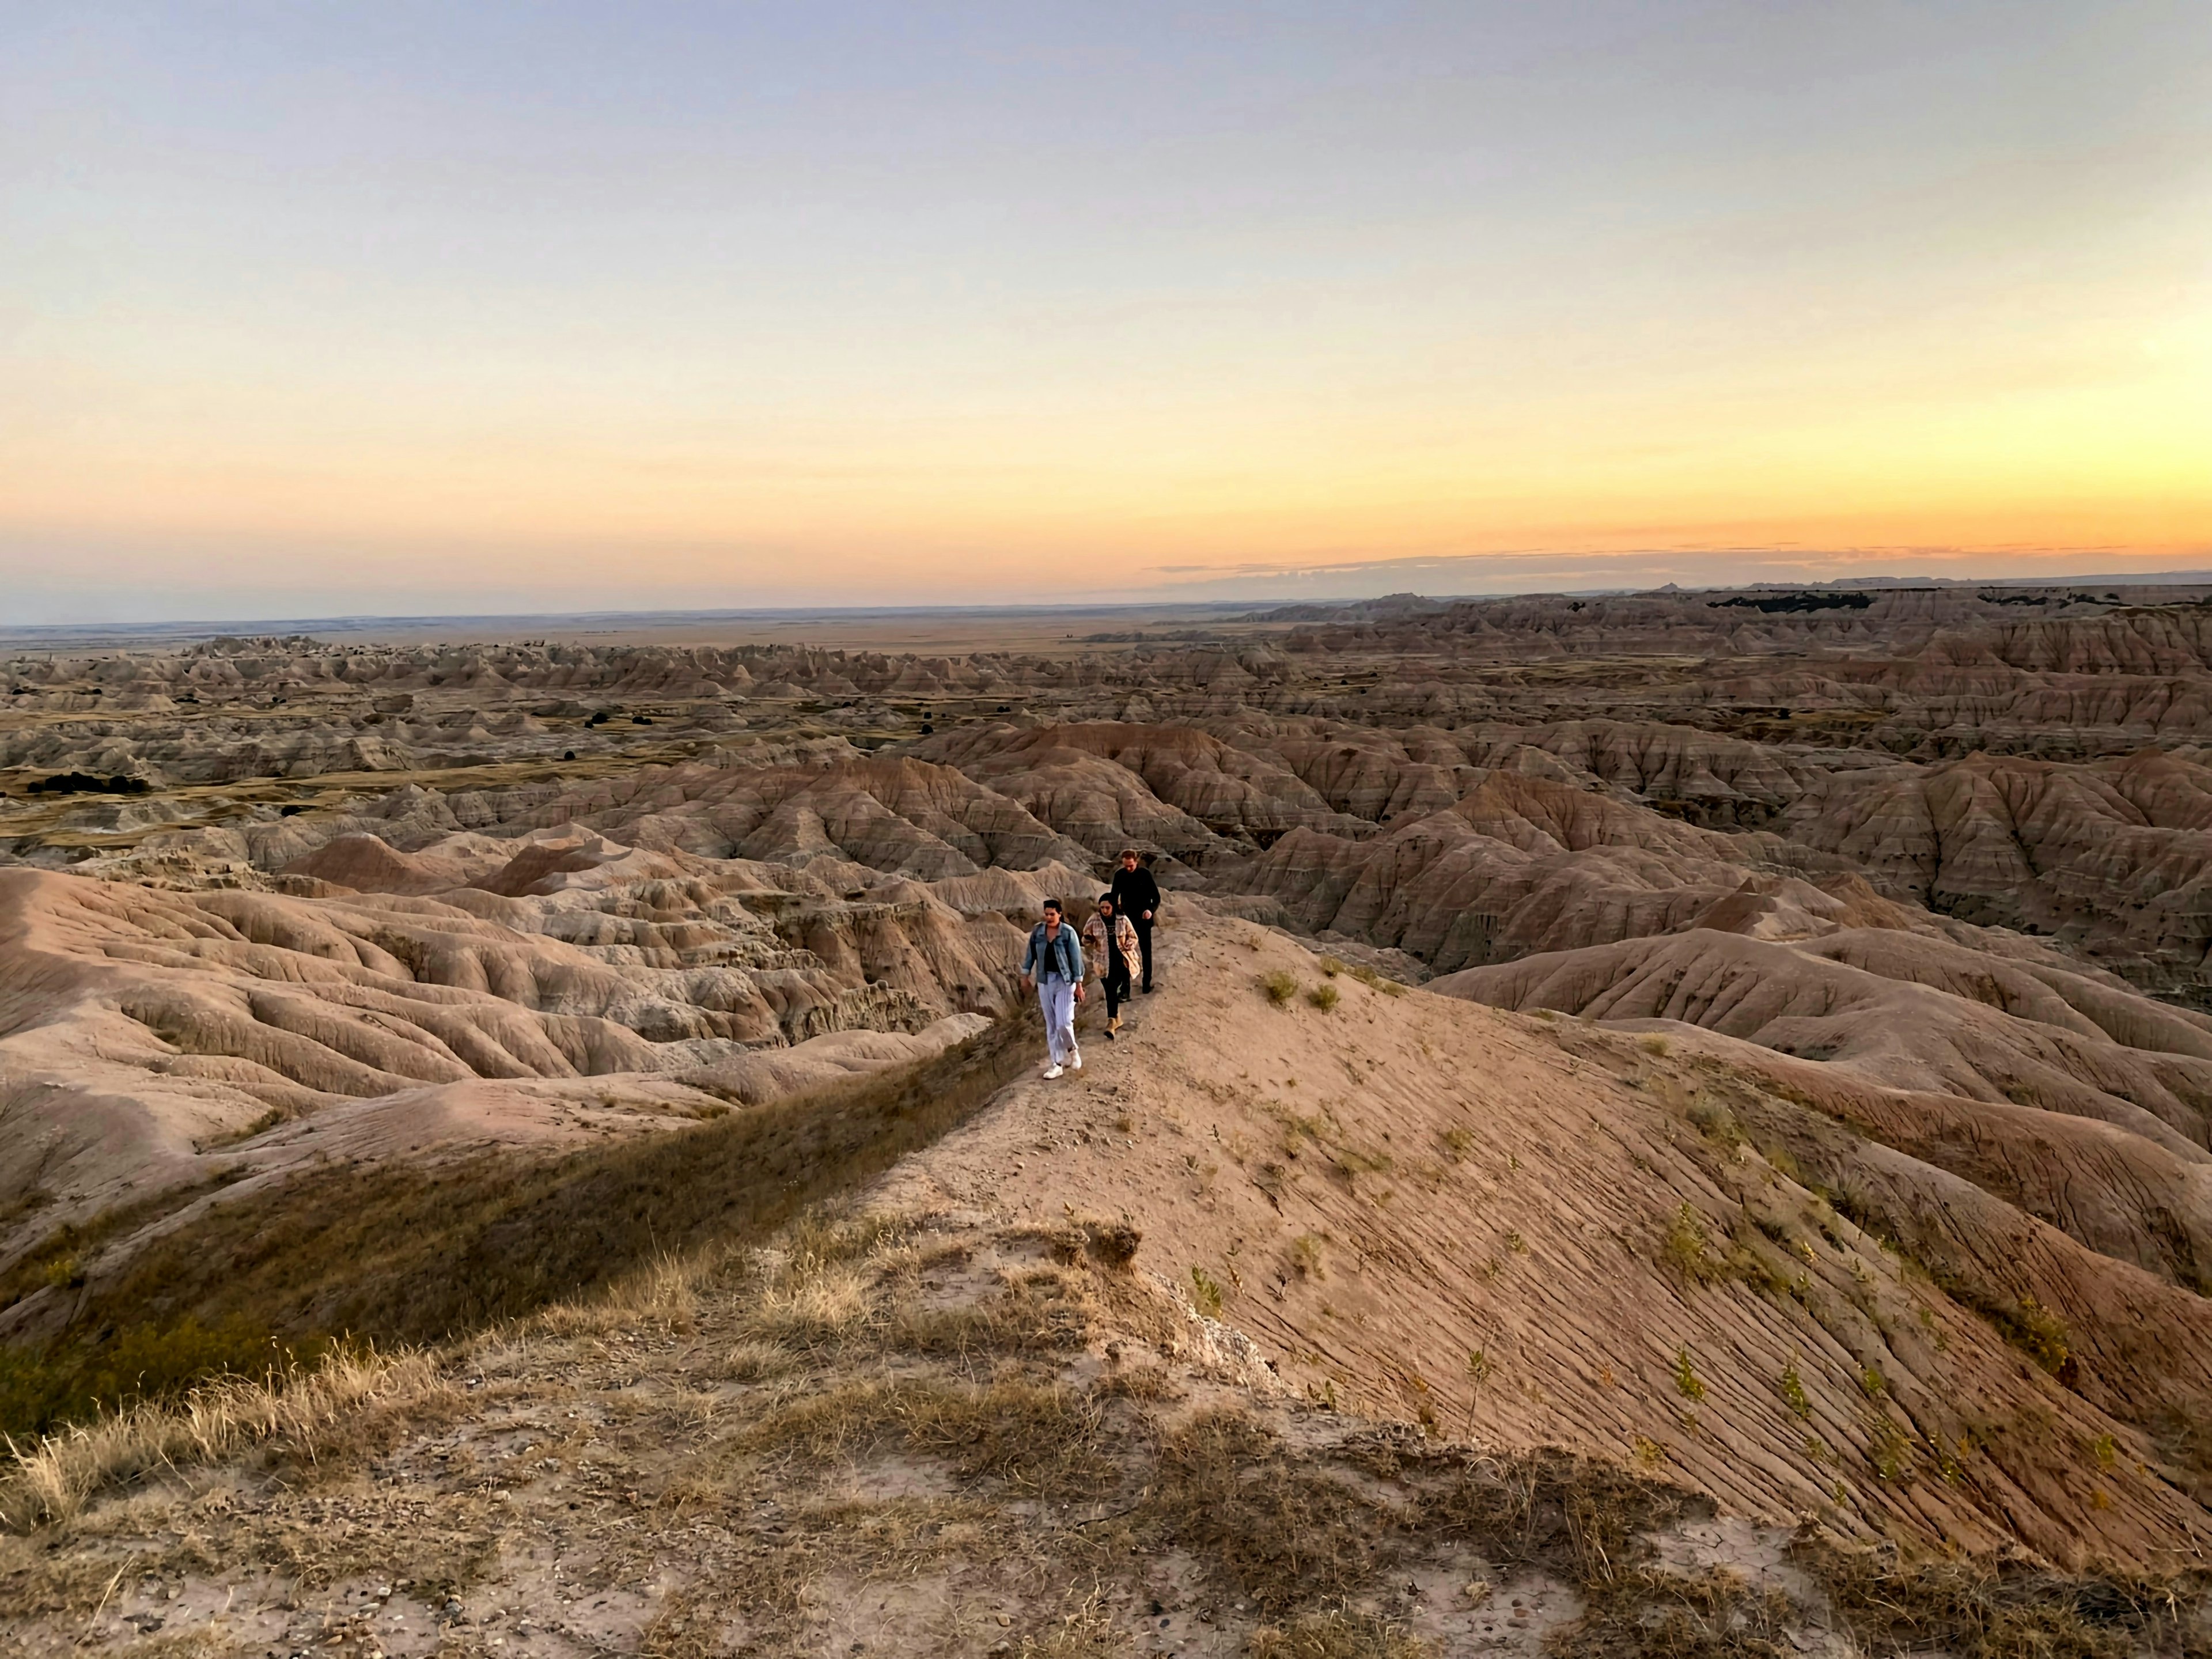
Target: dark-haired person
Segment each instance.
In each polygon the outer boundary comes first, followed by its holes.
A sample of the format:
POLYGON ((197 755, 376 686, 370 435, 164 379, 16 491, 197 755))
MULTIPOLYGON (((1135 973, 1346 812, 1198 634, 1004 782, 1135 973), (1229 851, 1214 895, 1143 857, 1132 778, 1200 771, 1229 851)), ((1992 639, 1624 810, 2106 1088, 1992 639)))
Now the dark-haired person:
POLYGON ((1130 920, 1138 939, 1141 960, 1141 988, 1146 994, 1153 990, 1153 960, 1152 935, 1155 915, 1162 902, 1160 890, 1150 870, 1142 866, 1137 851, 1126 848, 1120 854, 1119 866, 1112 878, 1110 895, 1117 912, 1130 920))
POLYGON ((1080 1070, 1083 1064, 1073 1029, 1074 1006, 1083 1000, 1085 969, 1082 952, 1074 930, 1064 923, 1061 904, 1054 898, 1042 903, 1042 921, 1031 932, 1021 969, 1023 988, 1036 988, 1043 1013, 1048 1037, 1048 1063, 1042 1075, 1049 1079, 1062 1076, 1064 1067, 1080 1070))
POLYGON ((1115 1041, 1120 1026, 1119 1005, 1131 995, 1132 970, 1138 958, 1139 947, 1136 933, 1128 918, 1119 914, 1109 893, 1098 896, 1096 913, 1084 922, 1081 936, 1091 969, 1102 981, 1108 1016, 1105 1034, 1109 1041, 1115 1041))

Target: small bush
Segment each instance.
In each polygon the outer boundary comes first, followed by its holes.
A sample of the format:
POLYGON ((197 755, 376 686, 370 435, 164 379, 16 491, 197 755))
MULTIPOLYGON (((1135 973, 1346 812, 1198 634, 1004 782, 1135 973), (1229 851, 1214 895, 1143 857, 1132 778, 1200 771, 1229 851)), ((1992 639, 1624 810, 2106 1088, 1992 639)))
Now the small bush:
POLYGON ((1291 1265, 1300 1277, 1317 1280, 1326 1277, 1324 1240, 1317 1234, 1305 1233, 1294 1239, 1290 1249, 1291 1265))
POLYGON ((1674 1378, 1677 1392, 1683 1397, 1692 1401, 1702 1401, 1706 1395, 1706 1387, 1695 1372, 1691 1354, 1686 1344, 1679 1346, 1674 1366, 1674 1378))
POLYGON ((1389 1155, 1347 1146, 1340 1149, 1333 1159, 1334 1169, 1346 1182, 1351 1182, 1359 1175, 1388 1173, 1395 1165, 1389 1155))
POLYGON ((1723 1105, 1701 1101, 1692 1105, 1687 1114, 1691 1121, 1705 1138, 1732 1152, 1747 1144, 1747 1137, 1733 1115, 1723 1105))
POLYGON ((1221 1285, 1201 1267, 1193 1265, 1190 1274, 1194 1287, 1194 1299, 1200 1311, 1210 1317, 1218 1317, 1223 1308, 1224 1295, 1221 1285))
POLYGON ((1287 1006, 1297 993, 1297 984, 1294 977, 1286 971, 1277 969, 1261 977, 1258 982, 1270 1002, 1279 1007, 1287 1006))
POLYGON ((1794 1358, 1786 1364, 1778 1383, 1778 1391, 1793 1413, 1801 1418, 1809 1419, 1812 1413, 1812 1404, 1794 1358))
POLYGON ((1639 1039, 1639 1046, 1647 1053, 1655 1056, 1662 1057, 1668 1054, 1670 1046, 1666 1037, 1658 1034, 1650 1034, 1639 1039))
POLYGON ((1709 1237, 1702 1214, 1686 1200, 1670 1220, 1662 1247, 1662 1261, 1697 1284, 1708 1284, 1725 1275, 1708 1254, 1709 1237))
POLYGON ((1318 965, 1324 975, 1332 978, 1346 971, 1346 966, 1341 960, 1332 955, 1321 957, 1318 965))
POLYGON ((1324 982, 1311 988, 1306 993, 1306 1000, 1311 1006, 1324 1012, 1333 1011, 1338 1005, 1340 999, 1339 991, 1334 985, 1324 982))
POLYGON ((2027 1352, 2045 1370, 2063 1380, 2070 1358, 2070 1334, 2062 1320, 2039 1304, 2033 1295, 2023 1296, 2010 1320, 2003 1322, 2008 1337, 2027 1352))
POLYGON ((1361 964, 1349 969, 1352 976, 1370 988, 1388 996, 1397 997, 1405 994, 1406 987, 1397 981, 1385 977, 1370 966, 1361 964))

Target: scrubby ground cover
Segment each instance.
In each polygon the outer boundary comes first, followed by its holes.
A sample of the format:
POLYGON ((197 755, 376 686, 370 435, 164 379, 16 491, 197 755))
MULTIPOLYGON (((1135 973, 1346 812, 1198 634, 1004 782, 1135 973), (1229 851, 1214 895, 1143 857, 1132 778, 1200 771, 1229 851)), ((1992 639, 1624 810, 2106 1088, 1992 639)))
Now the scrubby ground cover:
POLYGON ((647 1265, 598 1294, 502 1326, 442 1354, 356 1358, 264 1390, 236 1384, 20 1452, 4 1487, 12 1532, 0 1541, 0 1652, 336 1655, 831 1654, 1418 1656, 1472 1652, 1694 1656, 1922 1652, 2106 1655, 2203 1652, 2197 1587, 1865 1556, 1716 1519, 1701 1500, 1663 1483, 1559 1453, 1496 1455, 1289 1401, 1147 1268, 1141 1244, 1115 1222, 1007 1229, 973 1217, 807 1216, 758 1246, 714 1248, 647 1265))

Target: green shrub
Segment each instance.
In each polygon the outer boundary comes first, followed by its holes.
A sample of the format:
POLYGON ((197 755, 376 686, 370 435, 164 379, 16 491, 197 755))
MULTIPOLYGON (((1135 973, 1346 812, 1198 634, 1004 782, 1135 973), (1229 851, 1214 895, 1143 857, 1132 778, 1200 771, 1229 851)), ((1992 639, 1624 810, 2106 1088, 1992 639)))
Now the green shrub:
POLYGON ((1189 1272, 1194 1287, 1194 1298, 1200 1312, 1210 1317, 1218 1317, 1223 1309, 1224 1295, 1220 1284, 1201 1267, 1194 1265, 1189 1272))
POLYGON ((1695 1372, 1691 1354, 1686 1344, 1678 1347, 1674 1368, 1674 1380, 1678 1393, 1684 1398, 1695 1401, 1704 1400, 1707 1388, 1695 1372))

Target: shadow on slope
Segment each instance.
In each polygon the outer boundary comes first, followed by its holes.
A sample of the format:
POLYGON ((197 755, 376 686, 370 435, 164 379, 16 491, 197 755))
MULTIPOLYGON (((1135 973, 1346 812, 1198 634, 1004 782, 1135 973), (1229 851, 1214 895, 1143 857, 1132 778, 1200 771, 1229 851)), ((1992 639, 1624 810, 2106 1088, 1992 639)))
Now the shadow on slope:
POLYGON ((428 1169, 394 1165, 335 1169, 205 1210, 185 1224, 145 1239, 110 1277, 73 1278, 65 1243, 33 1254, 0 1288, 0 1297, 45 1297, 39 1340, 0 1352, 0 1433, 27 1434, 127 1400, 170 1392, 211 1375, 256 1373, 343 1340, 434 1342, 523 1314, 611 1280, 657 1256, 706 1243, 762 1237, 810 1206, 854 1188, 970 1116, 1028 1060, 1024 1021, 1006 1018, 917 1066, 875 1073, 688 1128, 530 1162, 494 1153, 428 1169))

